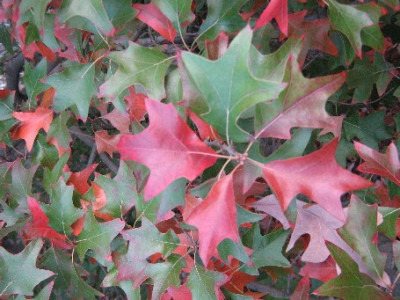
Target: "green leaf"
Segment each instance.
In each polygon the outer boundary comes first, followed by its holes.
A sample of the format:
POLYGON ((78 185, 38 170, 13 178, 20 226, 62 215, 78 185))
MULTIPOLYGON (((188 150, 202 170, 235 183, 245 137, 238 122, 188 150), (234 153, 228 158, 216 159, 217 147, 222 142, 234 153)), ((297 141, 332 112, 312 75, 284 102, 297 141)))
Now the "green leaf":
POLYGON ((135 84, 140 84, 145 88, 149 97, 158 100, 160 100, 165 97, 164 80, 167 70, 172 60, 156 48, 149 48, 143 47, 135 43, 131 43, 128 48, 122 51, 113 52, 107 57, 119 65, 117 72, 107 81, 102 85, 100 87, 100 92, 99 97, 108 97, 112 100, 114 100, 127 88, 135 84))
MULTIPOLYGON (((21 232, 21 231, 25 225, 25 223, 29 220, 22 220, 11 226, 4 227, 0 229, 0 239, 2 239, 10 233, 15 231, 16 232, 21 232)), ((1 275, 0 277, 1 279, 1 275)))
POLYGON ((35 142, 32 154, 32 160, 34 163, 38 163, 46 167, 51 168, 57 163, 59 157, 58 156, 58 151, 55 146, 48 144, 43 134, 39 133, 37 137, 36 144, 35 142))
POLYGON ((362 118, 356 113, 353 114, 343 121, 344 133, 347 139, 350 140, 356 137, 365 145, 374 149, 379 150, 378 144, 385 139, 391 138, 392 134, 389 129, 385 124, 384 120, 385 115, 385 111, 376 111, 362 118))
POLYGON ((41 265, 54 272, 56 275, 54 283, 54 290, 64 293, 68 292, 72 298, 76 298, 93 299, 97 296, 103 296, 103 294, 89 286, 86 282, 82 280, 81 275, 87 275, 86 270, 78 264, 74 263, 72 257, 58 249, 51 247, 45 254, 41 265))
POLYGON ((373 238, 377 230, 377 206, 371 206, 369 207, 356 197, 352 197, 349 208, 347 222, 344 227, 340 228, 338 231, 347 244, 351 246, 362 258, 369 270, 379 277, 382 277, 386 260, 386 256, 381 254, 376 246, 372 241, 373 238))
POLYGON ((49 87, 40 80, 47 75, 47 64, 46 59, 42 59, 35 67, 31 67, 29 63, 25 62, 24 73, 24 83, 26 88, 26 92, 31 104, 36 105, 36 97, 41 93, 45 91, 49 87))
POLYGON ((74 188, 73 186, 67 186, 63 180, 64 179, 59 179, 57 183, 52 186, 50 197, 51 205, 42 205, 43 210, 49 219, 49 226, 58 232, 68 235, 72 233, 71 224, 75 222, 77 219, 83 215, 83 210, 75 207, 72 199, 74 188))
POLYGON ((362 29, 370 26, 374 24, 368 15, 368 14, 359 9, 358 6, 354 6, 342 4, 339 3, 334 0, 326 0, 328 7, 328 15, 333 28, 337 30, 342 32, 349 40, 353 48, 359 57, 361 57, 361 49, 362 45, 361 34, 362 29))
POLYGON ((36 268, 36 261, 43 244, 43 240, 39 239, 28 244, 23 251, 15 255, 8 252, 2 247, 0 247, 0 290, 2 296, 6 295, 15 294, 33 296, 33 288, 39 283, 53 275, 54 273, 50 271, 36 268))
POLYGON ((250 260, 248 255, 242 243, 241 242, 237 243, 233 241, 230 239, 225 239, 218 245, 217 249, 219 254, 221 258, 225 263, 229 264, 229 262, 228 257, 231 256, 247 264, 250 260))
POLYGON ((365 4, 359 5, 356 8, 368 14, 368 16, 372 21, 374 25, 364 28, 361 32, 361 36, 363 44, 364 44, 380 51, 384 51, 384 37, 380 28, 379 23, 380 16, 384 14, 384 10, 381 6, 374 4, 369 3, 365 4))
POLYGON ((242 241, 244 245, 245 246, 249 248, 256 249, 260 248, 260 245, 262 237, 261 235, 259 223, 254 223, 250 229, 242 235, 242 241))
POLYGON ((66 148, 69 148, 71 140, 71 138, 67 124, 67 123, 70 118, 70 114, 66 111, 62 111, 56 118, 54 118, 51 124, 48 134, 49 137, 53 137, 57 139, 59 145, 66 148))
POLYGON ((150 222, 146 218, 142 218, 142 226, 138 228, 127 230, 122 233, 123 238, 129 242, 128 250, 126 254, 121 255, 117 254, 113 255, 113 260, 118 268, 118 281, 125 280, 134 280, 134 288, 138 287, 144 280, 150 276, 154 276, 154 270, 152 270, 147 258, 154 254, 159 253, 164 257, 162 258, 168 257, 179 244, 179 238, 171 231, 164 234, 159 232, 155 225, 150 222))
POLYGON ((150 200, 150 201, 146 202, 145 203, 142 195, 140 195, 136 204, 135 209, 136 213, 136 217, 137 219, 141 219, 145 218, 151 222, 154 223, 158 222, 157 221, 158 211, 160 204, 160 197, 155 197, 150 200))
POLYGON ((170 285, 171 286, 179 287, 181 282, 180 277, 181 271, 184 266, 185 268, 185 259, 179 255, 173 254, 168 257, 168 259, 166 262, 153 264, 149 264, 147 272, 150 277, 152 278, 154 286, 152 292, 152 299, 160 299, 162 295, 170 285))
POLYGON ((277 97, 279 93, 283 90, 284 84, 272 81, 263 80, 255 78, 250 71, 248 63, 249 59, 249 53, 251 45, 252 31, 249 27, 245 27, 235 38, 226 52, 223 57, 216 61, 211 61, 192 53, 184 52, 182 56, 183 63, 193 82, 207 100, 210 111, 200 116, 211 125, 222 135, 228 140, 232 140, 238 142, 245 142, 250 139, 250 135, 238 126, 237 122, 242 112, 260 102, 277 97))
POLYGON ((223 274, 216 272, 210 271, 206 271, 205 268, 197 264, 195 264, 191 271, 187 285, 190 290, 191 290, 193 299, 216 300, 218 299, 215 293, 215 286, 224 281, 225 278, 223 274))
POLYGON ((378 209, 379 213, 381 213, 383 217, 383 221, 378 227, 378 231, 383 233, 390 239, 395 239, 396 237, 396 221, 398 217, 400 212, 399 208, 395 209, 390 207, 383 207, 379 206, 378 209))
POLYGON ((378 94, 382 95, 384 92, 391 79, 391 75, 390 72, 393 68, 384 58, 381 54, 375 53, 374 57, 374 61, 375 62, 371 63, 370 59, 365 57, 363 60, 357 59, 355 61, 353 69, 349 70, 348 73, 347 82, 350 88, 355 88, 354 95, 354 99, 359 102, 367 101, 369 98, 373 89, 373 85, 376 84, 378 90, 378 94))
POLYGON ((74 27, 74 21, 76 21, 76 17, 81 17, 86 19, 90 21, 94 25, 96 29, 107 35, 112 35, 114 30, 113 26, 108 18, 106 11, 103 4, 102 0, 89 0, 85 1, 75 0, 64 0, 58 14, 61 23, 66 23, 68 20, 68 24, 70 27, 74 27))
POLYGON ((240 205, 236 204, 237 212, 237 223, 239 226, 246 223, 252 223, 260 221, 260 220, 264 219, 264 216, 250 211, 241 207, 240 205))
POLYGON ((84 226, 82 231, 77 238, 77 243, 76 250, 79 257, 82 262, 84 257, 87 250, 91 249, 99 255, 103 257, 110 255, 110 244, 113 239, 121 232, 124 227, 124 222, 118 219, 113 220, 108 222, 101 223, 97 222, 96 218, 94 217, 92 209, 90 208, 87 213, 85 217, 85 221, 84 226))
POLYGON ((48 3, 52 0, 23 0, 20 7, 21 15, 21 17, 19 21, 19 24, 21 24, 32 18, 35 25, 38 31, 42 30, 44 26, 44 17, 48 3))
POLYGON ((191 9, 192 4, 192 0, 153 0, 152 2, 163 12, 171 22, 174 27, 181 36, 182 34, 182 28, 186 27, 194 20, 194 16, 191 9))
POLYGON ((286 267, 290 265, 289 261, 282 255, 282 248, 286 241, 289 235, 289 231, 281 230, 276 231, 262 237, 259 244, 251 256, 252 261, 256 267, 272 266, 281 267, 286 267))
POLYGON ((335 246, 329 243, 327 245, 333 257, 341 270, 341 274, 337 277, 321 286, 316 292, 318 295, 325 296, 332 296, 347 299, 390 299, 389 295, 388 295, 383 292, 376 286, 375 281, 368 276, 362 273, 360 273, 357 265, 349 256, 346 252, 335 246))
POLYGON ((13 47, 15 43, 13 43, 11 39, 10 28, 5 25, 7 24, 3 23, 1 24, 0 25, 0 42, 9 53, 13 53, 13 47))
POLYGON ((146 258, 156 253, 161 253, 163 257, 168 257, 179 244, 179 241, 175 234, 171 231, 167 233, 160 233, 154 224, 153 224, 145 218, 142 218, 142 226, 138 228, 127 230, 122 233, 123 239, 130 241, 130 247, 134 251, 135 257, 139 260, 146 260, 146 258))
POLYGON ((62 171, 69 158, 69 152, 65 152, 59 159, 51 171, 47 167, 44 171, 43 178, 43 186, 47 193, 51 195, 51 186, 52 184, 57 182, 62 174, 62 171))
POLYGON ((1 97, 0 98, 0 121, 8 120, 9 119, 13 119, 12 113, 14 112, 14 106, 13 108, 14 102, 14 96, 15 96, 14 92, 11 92, 6 95, 7 96, 1 97))
POLYGON ((45 14, 44 17, 44 34, 42 38, 42 42, 48 47, 54 51, 56 51, 59 49, 59 45, 56 39, 54 32, 54 26, 56 15, 52 14, 45 14))
MULTIPOLYGON (((50 299, 51 294, 52 294, 54 283, 54 281, 52 281, 43 288, 40 291, 33 299, 37 300, 50 299)), ((24 299, 26 299, 25 297, 24 299)))
POLYGON ((282 81, 285 73, 288 60, 291 55, 297 57, 301 50, 302 44, 302 39, 296 38, 289 38, 277 51, 271 54, 263 55, 254 47, 251 47, 250 54, 250 67, 255 77, 267 80, 282 81))
POLYGON ((242 18, 239 14, 239 11, 242 7, 248 0, 207 0, 207 18, 202 24, 199 31, 199 36, 204 40, 214 40, 219 33, 223 31, 227 33, 237 31, 241 29, 245 23, 242 18))
POLYGON ((135 205, 138 200, 139 196, 137 192, 137 186, 135 178, 133 175, 133 170, 124 162, 120 160, 120 166, 117 175, 112 179, 108 177, 101 175, 97 175, 95 182, 102 188, 106 195, 107 200, 106 205, 99 210, 100 212, 105 213, 115 218, 121 218, 122 220, 124 214, 131 208, 135 205))
MULTIPOLYGON (((19 212, 7 205, 7 203, 2 200, 0 200, 1 208, 2 206, 2 211, 0 214, 0 220, 5 222, 7 227, 8 228, 15 225, 22 216, 23 218, 24 214, 19 212)), ((0 235, 1 237, 1 233, 0 235)))
POLYGON ((170 211, 178 206, 183 206, 185 203, 185 197, 186 187, 188 180, 184 178, 179 178, 173 182, 161 193, 157 196, 159 199, 160 206, 159 206, 157 215, 157 219, 160 220, 170 211))
POLYGON ((54 110, 58 111, 62 111, 70 107, 77 108, 79 114, 83 119, 87 119, 91 99, 97 90, 94 81, 94 73, 95 75, 94 65, 88 64, 72 64, 66 68, 60 73, 51 76, 46 79, 46 83, 55 88, 56 92, 54 98, 54 110))
POLYGON ((18 209, 20 212, 24 212, 29 213, 30 211, 27 204, 27 195, 32 196, 31 190, 32 188, 32 183, 33 177, 37 169, 38 165, 34 165, 27 169, 23 166, 20 160, 19 160, 13 164, 11 174, 11 184, 9 187, 9 192, 13 200, 19 204, 18 209))
POLYGON ((103 4, 106 10, 110 20, 114 26, 116 28, 124 26, 127 22, 131 21, 136 15, 136 13, 132 6, 132 1, 130 0, 121 0, 117 1, 111 0, 103 0, 103 4))

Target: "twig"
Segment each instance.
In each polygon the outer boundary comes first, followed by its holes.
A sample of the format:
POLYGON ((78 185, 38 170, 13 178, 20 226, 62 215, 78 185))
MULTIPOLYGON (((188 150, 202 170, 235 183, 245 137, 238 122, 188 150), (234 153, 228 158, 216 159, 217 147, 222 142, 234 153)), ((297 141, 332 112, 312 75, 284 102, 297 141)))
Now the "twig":
POLYGON ((96 147, 95 143, 92 147, 90 155, 87 163, 87 167, 88 167, 93 164, 94 160, 96 156, 97 150, 96 151, 96 147))
MULTIPOLYGON (((90 147, 93 147, 95 144, 94 138, 91 136, 82 132, 79 128, 78 126, 72 126, 69 131, 71 135, 76 137, 82 141, 84 143, 90 147)), ((100 153, 99 156, 102 162, 115 174, 118 172, 118 168, 114 163, 105 153, 100 153)))
POLYGON ((268 285, 263 284, 258 282, 254 282, 247 284, 247 287, 252 290, 257 292, 266 293, 276 298, 287 298, 291 296, 288 294, 275 288, 268 285))
POLYGON ((137 29, 132 38, 132 41, 135 42, 139 39, 142 34, 146 31, 147 25, 143 23, 137 27, 137 29))

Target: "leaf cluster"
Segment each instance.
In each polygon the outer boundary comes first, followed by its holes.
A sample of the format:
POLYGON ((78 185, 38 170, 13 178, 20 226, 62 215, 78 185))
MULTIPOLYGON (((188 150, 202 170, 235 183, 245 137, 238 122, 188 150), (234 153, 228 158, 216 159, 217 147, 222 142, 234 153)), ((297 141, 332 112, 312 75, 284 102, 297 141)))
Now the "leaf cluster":
POLYGON ((400 5, 398 0, 358 1, 334 0, 160 0, 142 1, 120 0, 7 0, 0 3, 0 41, 8 58, 5 68, 8 89, 0 90, 0 298, 71 299, 268 299, 282 298, 301 299, 335 297, 345 299, 391 299, 399 296, 400 238, 400 137, 400 45, 400 5))

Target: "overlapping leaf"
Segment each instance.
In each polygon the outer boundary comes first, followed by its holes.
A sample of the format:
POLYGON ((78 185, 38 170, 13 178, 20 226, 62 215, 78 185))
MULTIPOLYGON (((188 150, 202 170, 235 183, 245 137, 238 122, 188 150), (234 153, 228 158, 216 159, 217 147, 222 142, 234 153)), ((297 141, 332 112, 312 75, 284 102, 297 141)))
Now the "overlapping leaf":
POLYGON ((54 273, 50 271, 42 269, 38 269, 36 266, 36 261, 44 242, 40 239, 37 239, 26 246, 24 250, 16 255, 14 255, 8 252, 2 247, 0 247, 0 273, 1 271, 0 289, 2 295, 7 295, 16 294, 33 296, 33 290, 39 283, 53 275, 54 273))
POLYGON ((207 113, 201 115, 201 118, 218 130, 218 133, 228 139, 238 142, 244 142, 250 139, 249 134, 238 126, 237 122, 242 112, 247 109, 258 103, 275 98, 284 88, 284 84, 278 82, 256 79, 249 69, 249 54, 251 43, 252 33, 251 28, 247 27, 239 33, 231 44, 229 48, 221 58, 215 61, 210 61, 194 54, 186 52, 182 54, 183 63, 193 82, 206 99, 209 109, 207 113))
POLYGON ((171 183, 182 176, 192 181, 208 167, 214 164, 216 160, 216 155, 214 151, 203 143, 181 118, 175 109, 172 104, 163 104, 150 99, 146 101, 146 106, 149 113, 150 125, 145 131, 136 135, 123 135, 118 145, 118 149, 123 159, 128 159, 136 161, 145 165, 150 168, 150 175, 147 181, 144 191, 144 196, 147 201, 160 193, 171 183), (164 123, 163 120, 168 120, 168 124, 164 123))
POLYGON ((335 154, 339 140, 335 139, 319 150, 305 156, 281 161, 274 161, 264 165, 263 172, 266 179, 280 202, 283 209, 287 209, 294 196, 301 193, 318 203, 333 216, 344 222, 345 216, 341 204, 340 198, 342 194, 349 191, 367 188, 372 186, 372 183, 344 169, 338 165, 335 158, 335 154), (331 192, 326 193, 327 189, 331 192), (334 178, 331 174, 335 174, 334 178))
POLYGON ((208 195, 194 210, 185 222, 198 228, 199 232, 199 241, 200 245, 199 252, 201 259, 206 266, 216 250, 216 248, 221 241, 228 238, 236 242, 239 242, 239 235, 236 220, 236 214, 237 214, 234 197, 232 178, 232 174, 229 174, 215 183, 208 195), (207 219, 207 223, 203 221, 207 219))
POLYGON ((112 52, 108 57, 119 65, 117 72, 107 81, 100 86, 100 90, 99 97, 107 97, 114 101, 123 91, 132 85, 137 84, 144 86, 149 97, 159 100, 165 97, 164 82, 164 78, 171 61, 168 57, 157 49, 148 49, 132 42, 127 49, 120 51, 112 52))

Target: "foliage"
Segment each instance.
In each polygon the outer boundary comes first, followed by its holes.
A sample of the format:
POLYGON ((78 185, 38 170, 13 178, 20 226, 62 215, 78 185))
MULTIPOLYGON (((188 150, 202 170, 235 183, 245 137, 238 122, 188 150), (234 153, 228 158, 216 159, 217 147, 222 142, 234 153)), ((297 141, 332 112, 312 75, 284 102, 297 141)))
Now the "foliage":
POLYGON ((9 89, 0 92, 0 297, 47 299, 93 299, 125 297, 129 299, 301 299, 335 297, 346 299, 389 299, 400 295, 397 283, 399 277, 400 197, 400 79, 398 70, 400 66, 400 6, 398 0, 358 1, 336 0, 153 0, 149 1, 113 0, 3 0, 0 5, 1 39, 9 58, 6 68, 9 89), (19 85, 11 84, 12 75, 19 85), (16 63, 23 54, 22 64, 16 63))

